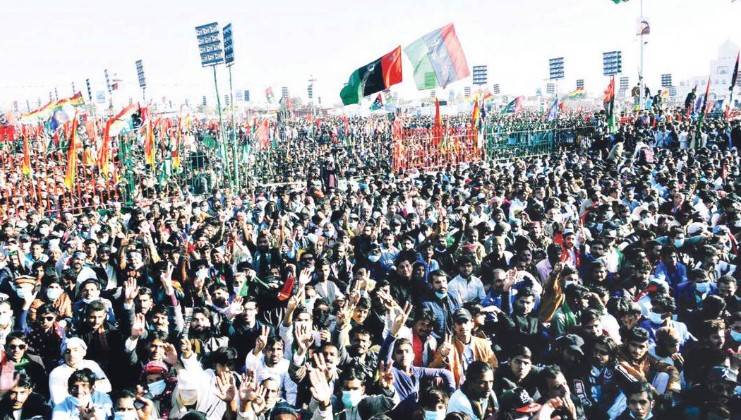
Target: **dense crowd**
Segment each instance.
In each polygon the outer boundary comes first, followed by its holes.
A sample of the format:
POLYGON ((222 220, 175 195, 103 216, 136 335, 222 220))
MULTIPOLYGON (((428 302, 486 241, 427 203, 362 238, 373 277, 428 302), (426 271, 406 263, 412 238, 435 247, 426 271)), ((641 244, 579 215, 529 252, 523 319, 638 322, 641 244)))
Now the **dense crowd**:
MULTIPOLYGON (((105 419, 416 419, 630 419, 729 418, 740 413, 741 389, 737 379, 741 358, 741 302, 737 290, 741 222, 740 123, 708 118, 701 126, 677 112, 622 114, 617 132, 609 133, 603 112, 549 124, 579 130, 571 146, 547 155, 451 166, 434 171, 390 172, 387 158, 392 121, 381 118, 327 118, 322 125, 288 122, 275 128, 274 145, 255 162, 278 184, 254 183, 238 191, 215 187, 200 196, 181 177, 159 184, 151 177, 138 178, 133 206, 123 206, 113 194, 92 195, 86 209, 40 211, 17 200, 2 200, 0 243, 0 418, 105 419)), ((502 128, 539 129, 544 123, 529 115, 495 122, 502 128)), ((18 165, 5 165, 0 176, 3 186, 23 179, 18 165)))

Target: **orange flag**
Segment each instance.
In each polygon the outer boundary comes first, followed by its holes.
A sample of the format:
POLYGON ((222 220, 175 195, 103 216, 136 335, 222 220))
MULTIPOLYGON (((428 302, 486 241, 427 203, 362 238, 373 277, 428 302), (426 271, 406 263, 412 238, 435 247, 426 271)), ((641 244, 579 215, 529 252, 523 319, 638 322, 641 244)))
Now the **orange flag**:
POLYGON ((68 190, 72 190, 75 183, 77 160, 77 152, 76 148, 78 140, 77 139, 77 132, 78 122, 77 113, 76 111, 72 123, 71 134, 68 147, 66 171, 64 183, 68 190))
POLYGON ((24 133, 23 138, 23 153, 22 172, 24 176, 30 176, 32 170, 30 162, 30 152, 28 134, 24 133))
POLYGON ((147 125, 145 141, 144 147, 145 149, 145 163, 154 166, 155 160, 155 155, 154 134, 152 122, 151 117, 147 121, 147 125))
POLYGON ((178 117, 177 130, 175 134, 175 140, 173 149, 172 154, 172 165, 173 169, 178 169, 180 166, 180 162, 179 149, 181 138, 181 134, 182 128, 181 126, 182 118, 178 117))

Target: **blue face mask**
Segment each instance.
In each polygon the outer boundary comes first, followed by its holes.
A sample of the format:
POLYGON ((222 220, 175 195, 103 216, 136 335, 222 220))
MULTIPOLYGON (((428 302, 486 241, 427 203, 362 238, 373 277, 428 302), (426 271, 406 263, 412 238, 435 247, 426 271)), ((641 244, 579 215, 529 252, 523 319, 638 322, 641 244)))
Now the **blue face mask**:
POLYGON ((362 399, 362 395, 360 390, 354 390, 350 391, 344 390, 342 392, 342 402, 345 408, 353 408, 357 406, 362 399))
POLYGON ((443 299, 448 296, 448 294, 447 292, 439 291, 435 291, 435 296, 439 299, 443 299))
POLYGON ((696 283, 695 286, 696 291, 701 294, 705 294, 709 292, 710 290, 710 283, 706 281, 707 282, 696 283))
POLYGON ((433 411, 425 410, 424 413, 424 420, 440 420, 444 418, 443 414, 442 416, 438 411, 433 411))
POLYGON ((673 242, 675 248, 679 248, 683 245, 684 241, 684 239, 675 239, 673 242))
POLYGON ((733 330, 731 330, 730 333, 732 339, 737 343, 741 343, 741 332, 737 332, 733 330))

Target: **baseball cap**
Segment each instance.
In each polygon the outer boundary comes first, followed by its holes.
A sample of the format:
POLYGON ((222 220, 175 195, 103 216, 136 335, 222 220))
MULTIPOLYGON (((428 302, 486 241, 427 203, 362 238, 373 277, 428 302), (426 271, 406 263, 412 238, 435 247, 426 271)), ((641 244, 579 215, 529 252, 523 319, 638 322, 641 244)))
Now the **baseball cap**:
POLYGON ((535 402, 525 389, 518 387, 504 392, 501 398, 501 407, 503 412, 513 411, 519 413, 534 413, 540 410, 541 405, 535 402))
POLYGON ((723 366, 715 366, 709 371, 708 376, 708 382, 717 382, 724 381, 728 382, 737 383, 737 374, 727 367, 723 366))
POLYGON ((467 322, 472 320, 472 316, 471 314, 467 309, 463 308, 458 308, 453 314, 453 318, 455 322, 467 322))
POLYGON ((583 339, 579 336, 575 334, 567 334, 557 339, 556 342, 557 346, 563 350, 568 349, 584 355, 583 347, 585 343, 583 339))

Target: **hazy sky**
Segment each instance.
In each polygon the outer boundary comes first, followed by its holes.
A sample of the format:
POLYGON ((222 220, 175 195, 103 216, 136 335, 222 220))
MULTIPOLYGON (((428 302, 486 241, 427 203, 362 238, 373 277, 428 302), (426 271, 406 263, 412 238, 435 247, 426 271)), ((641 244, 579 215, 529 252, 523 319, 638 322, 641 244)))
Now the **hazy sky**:
MULTIPOLYGON (((39 97, 45 103, 55 86, 60 97, 70 95, 73 81, 78 90, 84 89, 84 78, 90 78, 95 91, 104 89, 103 68, 122 77, 125 88, 119 98, 139 97, 134 61, 143 59, 149 96, 158 100, 165 96, 177 102, 186 97, 198 102, 204 93, 214 103, 213 73, 200 67, 194 26, 214 21, 233 24, 236 63, 233 68, 234 89, 250 89, 252 100, 264 101, 264 89, 270 85, 278 96, 281 86, 288 86, 291 94, 306 97, 307 80, 311 74, 316 78, 315 92, 325 104, 339 102, 339 91, 352 71, 400 45, 405 46, 425 33, 453 21, 470 65, 485 64, 489 65, 489 84, 500 83, 503 93, 532 94, 547 76, 548 57, 564 56, 566 79, 560 82, 560 92, 573 90, 576 78, 585 78, 587 91, 601 92, 607 83, 602 74, 602 51, 622 50, 624 75, 630 76, 632 85, 637 79, 639 43, 635 35, 641 1, 633 0, 617 5, 610 0, 381 0, 367 1, 313 0, 254 1, 132 0, 121 2, 69 0, 63 1, 35 0, 3 4, 1 31, 4 62, 0 69, 0 107, 7 107, 16 99, 24 112, 26 98, 34 108, 39 97)), ((719 45, 727 39, 741 45, 741 1, 721 0, 644 0, 644 13, 652 25, 645 60, 646 78, 650 87, 657 87, 661 73, 673 73, 675 83, 684 78, 707 74, 710 60, 716 57, 719 45)), ((394 88, 404 96, 426 96, 430 93, 415 91, 409 60, 404 57, 404 82, 394 88)), ((228 79, 225 67, 217 68, 221 95, 228 91, 228 79)), ((456 82, 448 88, 461 92, 471 80, 456 82)))

